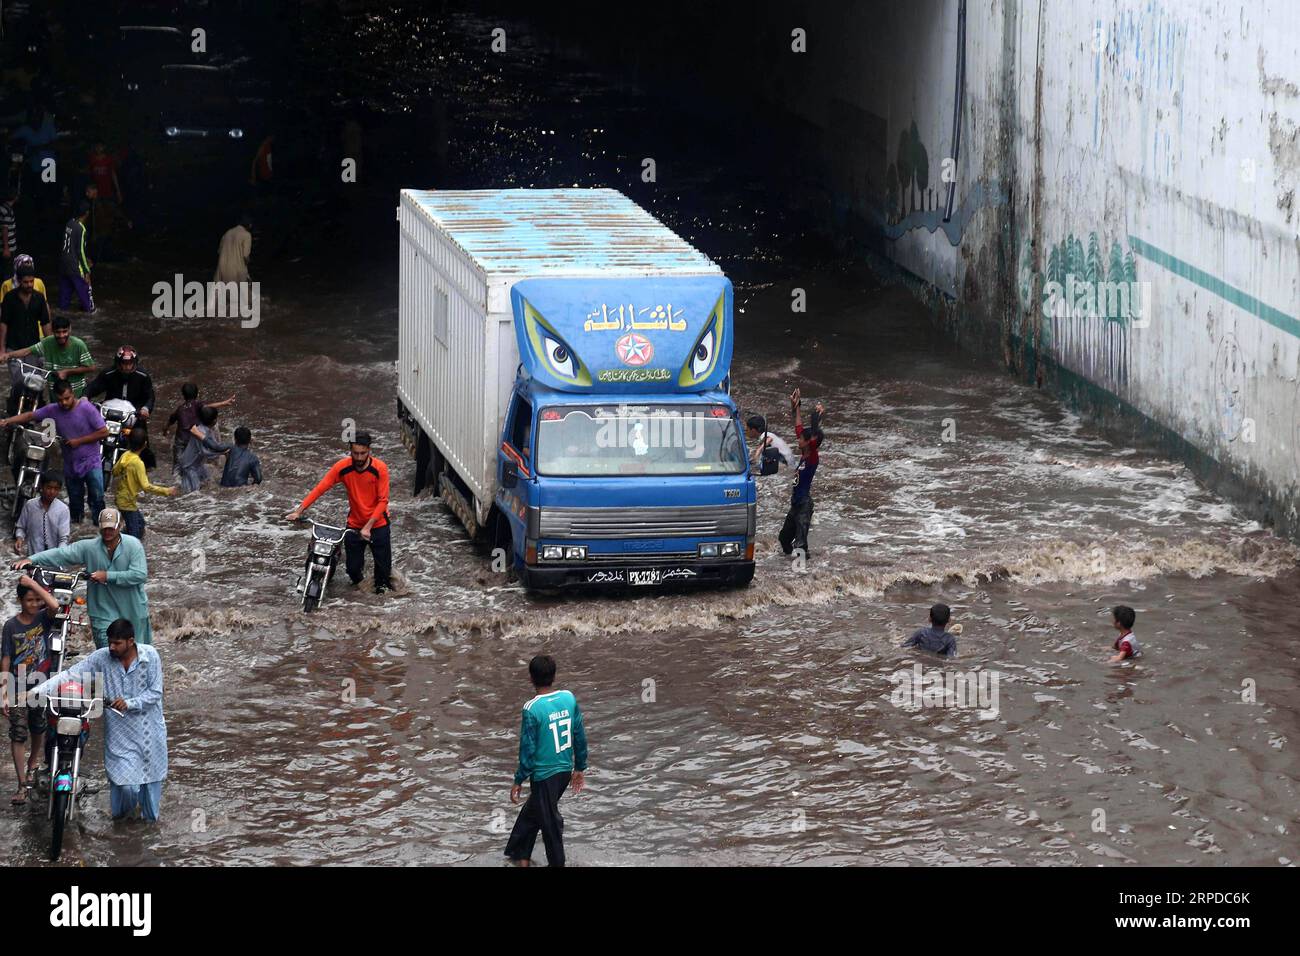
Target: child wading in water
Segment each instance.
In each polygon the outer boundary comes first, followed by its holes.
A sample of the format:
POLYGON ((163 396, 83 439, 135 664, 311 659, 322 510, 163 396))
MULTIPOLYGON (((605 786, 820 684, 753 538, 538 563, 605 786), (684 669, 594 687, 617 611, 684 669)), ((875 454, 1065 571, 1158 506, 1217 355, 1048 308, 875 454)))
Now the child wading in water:
POLYGON ((32 679, 35 675, 48 676, 50 665, 49 636, 55 625, 55 615, 59 606, 57 600, 31 578, 25 575, 20 578, 17 588, 20 611, 3 626, 0 655, 0 694, 3 712, 9 723, 9 736, 18 785, 11 803, 17 806, 25 802, 41 757, 48 728, 44 704, 25 692, 42 681, 32 679))
POLYGON ((1120 633, 1112 647, 1118 652, 1108 659, 1108 663, 1118 663, 1125 660, 1141 656, 1141 649, 1132 631, 1136 616, 1136 612, 1130 607, 1121 605, 1113 608, 1112 612, 1113 620, 1113 627, 1120 633))
POLYGON ((235 395, 223 401, 207 403, 198 400, 199 389, 195 383, 184 383, 180 390, 183 401, 171 414, 164 429, 164 434, 175 425, 177 429, 173 445, 173 473, 180 474, 179 458, 193 436, 192 430, 199 422, 200 410, 205 407, 218 409, 234 404, 235 395))

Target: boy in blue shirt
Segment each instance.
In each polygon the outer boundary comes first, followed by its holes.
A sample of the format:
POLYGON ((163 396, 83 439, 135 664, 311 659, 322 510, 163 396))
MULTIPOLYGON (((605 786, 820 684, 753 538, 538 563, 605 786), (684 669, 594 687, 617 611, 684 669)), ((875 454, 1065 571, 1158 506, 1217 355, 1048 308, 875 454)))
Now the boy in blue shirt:
POLYGON ((530 795, 517 818, 504 853, 517 866, 529 866, 537 834, 541 831, 549 866, 565 866, 562 837, 563 821, 557 803, 572 779, 575 794, 583 789, 588 752, 581 712, 572 693, 565 690, 552 690, 556 669, 555 661, 548 655, 537 655, 529 663, 530 679, 537 693, 523 708, 520 735, 519 763, 510 792, 511 803, 518 805, 524 779, 530 780, 530 795))

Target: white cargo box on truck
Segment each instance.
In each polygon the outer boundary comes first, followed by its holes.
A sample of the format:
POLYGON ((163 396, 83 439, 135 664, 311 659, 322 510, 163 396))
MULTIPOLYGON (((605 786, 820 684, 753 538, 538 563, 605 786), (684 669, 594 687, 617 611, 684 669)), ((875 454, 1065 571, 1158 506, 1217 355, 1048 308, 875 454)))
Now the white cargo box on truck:
POLYGON ((402 190, 397 215, 400 229, 398 394, 402 402, 473 494, 478 524, 486 522, 495 492, 496 463, 504 418, 519 359, 509 295, 514 284, 523 279, 586 276, 617 277, 722 275, 717 265, 621 193, 611 189, 510 189, 459 191, 402 190))

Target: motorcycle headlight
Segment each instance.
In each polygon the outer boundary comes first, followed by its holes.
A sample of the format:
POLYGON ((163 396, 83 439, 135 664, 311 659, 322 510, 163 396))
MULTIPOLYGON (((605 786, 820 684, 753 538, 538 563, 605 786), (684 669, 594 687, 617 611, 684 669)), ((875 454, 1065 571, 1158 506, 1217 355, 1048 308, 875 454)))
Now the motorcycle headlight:
POLYGON ((47 448, 42 445, 32 444, 28 446, 27 457, 34 461, 43 461, 46 456, 47 448))
POLYGON ((547 545, 542 547, 542 556, 543 560, 562 560, 564 555, 564 551, 563 547, 555 545, 547 545))
POLYGON ((313 542, 312 550, 314 554, 327 557, 333 553, 334 545, 330 542, 317 540, 313 542))

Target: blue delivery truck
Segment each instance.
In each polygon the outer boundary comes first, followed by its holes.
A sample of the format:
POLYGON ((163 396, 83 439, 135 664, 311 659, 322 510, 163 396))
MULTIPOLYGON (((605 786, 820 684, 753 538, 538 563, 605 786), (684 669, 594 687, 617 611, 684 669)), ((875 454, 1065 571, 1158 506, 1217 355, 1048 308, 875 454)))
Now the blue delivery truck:
POLYGON ((748 585, 754 573, 755 492, 738 412, 728 393, 733 339, 733 288, 718 266, 618 191, 608 189, 402 190, 400 194, 398 416, 405 445, 416 461, 415 492, 427 486, 528 588, 748 585))

